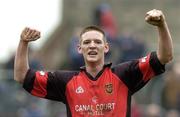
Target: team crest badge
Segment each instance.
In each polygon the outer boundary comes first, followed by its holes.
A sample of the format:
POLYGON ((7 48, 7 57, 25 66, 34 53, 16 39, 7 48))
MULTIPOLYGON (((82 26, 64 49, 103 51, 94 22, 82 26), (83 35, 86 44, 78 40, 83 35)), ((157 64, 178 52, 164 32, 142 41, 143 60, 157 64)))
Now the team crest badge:
POLYGON ((113 90, 113 87, 112 83, 107 83, 109 84, 105 84, 105 92, 109 94, 112 94, 113 90))

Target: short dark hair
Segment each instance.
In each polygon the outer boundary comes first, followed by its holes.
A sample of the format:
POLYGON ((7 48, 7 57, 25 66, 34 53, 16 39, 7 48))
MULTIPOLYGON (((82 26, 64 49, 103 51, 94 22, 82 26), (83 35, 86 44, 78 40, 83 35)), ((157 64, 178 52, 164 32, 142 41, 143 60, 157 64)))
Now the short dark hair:
POLYGON ((81 31, 80 35, 80 39, 81 41, 81 36, 85 33, 89 31, 94 30, 99 32, 103 34, 103 40, 106 42, 105 32, 99 27, 95 25, 91 25, 86 27, 81 31))

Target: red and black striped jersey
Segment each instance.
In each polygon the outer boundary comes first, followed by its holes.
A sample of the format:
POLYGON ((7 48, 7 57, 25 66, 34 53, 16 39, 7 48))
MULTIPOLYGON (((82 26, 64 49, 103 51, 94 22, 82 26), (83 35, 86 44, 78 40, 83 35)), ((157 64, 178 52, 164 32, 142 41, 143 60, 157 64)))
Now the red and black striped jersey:
POLYGON ((28 70, 23 86, 28 92, 35 96, 52 100, 61 101, 66 105, 67 111, 67 117, 88 117, 92 116, 97 117, 130 117, 130 113, 131 97, 134 93, 143 87, 152 77, 160 74, 165 71, 165 66, 160 63, 155 52, 152 52, 145 57, 120 64, 113 67, 109 64, 104 65, 103 69, 98 73, 96 77, 92 77, 86 70, 85 68, 81 68, 81 70, 77 71, 59 71, 51 72, 39 71, 35 71, 31 69, 28 70))

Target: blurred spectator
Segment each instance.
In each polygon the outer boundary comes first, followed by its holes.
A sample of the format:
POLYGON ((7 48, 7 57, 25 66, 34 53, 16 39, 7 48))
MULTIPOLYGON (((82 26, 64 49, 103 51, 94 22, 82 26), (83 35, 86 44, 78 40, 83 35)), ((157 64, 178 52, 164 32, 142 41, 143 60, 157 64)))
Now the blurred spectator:
POLYGON ((9 60, 5 63, 4 68, 10 70, 14 69, 14 62, 15 52, 13 52, 11 56, 10 55, 9 60))
POLYGON ((138 104, 137 104, 135 99, 133 97, 132 99, 132 103, 131 106, 132 104, 131 108, 132 112, 131 110, 131 117, 143 117, 143 113, 138 104))
POLYGON ((29 117, 28 114, 27 109, 23 108, 21 108, 19 109, 18 110, 16 114, 17 114, 17 117, 29 117))
POLYGON ((146 47, 144 41, 138 37, 137 37, 130 35, 127 31, 126 34, 125 33, 122 37, 121 35, 119 39, 118 42, 119 40, 119 45, 121 53, 121 55, 120 55, 118 63, 119 63, 135 59, 143 57, 143 56, 145 53, 147 48, 146 47))
MULTIPOLYGON (((13 78, 14 73, 13 75, 14 64, 15 54, 17 53, 14 52, 6 63, 4 63, 4 69, 6 70, 7 74, 7 79, 8 79, 12 80, 13 78)), ((29 54, 30 52, 32 56, 29 58, 30 63, 29 61, 29 63, 30 67, 37 70, 39 69, 43 69, 42 66, 41 62, 36 58, 35 53, 36 53, 30 46, 29 50, 29 54)))
POLYGON ((28 117, 44 117, 44 114, 42 110, 38 107, 36 103, 31 103, 29 106, 28 110, 27 108, 28 112, 28 117))
POLYGON ((8 80, 13 80, 13 77, 14 73, 13 75, 14 64, 15 52, 13 52, 9 59, 4 65, 4 69, 6 70, 7 74, 7 76, 6 76, 8 80))
POLYGON ((103 4, 98 5, 95 10, 94 15, 94 24, 102 28, 105 32, 107 36, 108 37, 112 39, 115 39, 117 36, 117 22, 116 24, 115 19, 113 15, 109 5, 105 3, 101 3, 103 4))
POLYGON ((79 54, 77 50, 78 48, 79 40, 79 36, 81 29, 80 27, 76 27, 74 30, 72 38, 70 41, 70 44, 68 49, 68 53, 69 57, 68 56, 69 60, 69 64, 70 66, 71 64, 70 69, 74 70, 78 70, 80 67, 84 65, 84 60, 82 54, 79 54))
POLYGON ((33 56, 29 56, 29 64, 30 68, 37 69, 35 70, 39 70, 43 69, 42 65, 39 59, 38 59, 36 54, 38 54, 37 51, 35 51, 31 46, 29 49, 29 53, 33 56))
POLYGON ((165 108, 170 109, 178 109, 176 110, 180 111, 180 84, 179 86, 180 82, 180 62, 178 61, 176 61, 172 66, 172 68, 167 74, 165 77, 166 77, 165 80, 165 84, 163 92, 163 94, 162 99, 163 97, 163 103, 162 103, 165 108))
MULTIPOLYGON (((0 112, 2 111, 5 113, 10 113, 8 114, 12 115, 12 113, 16 113, 16 115, 13 115, 16 117, 17 114, 17 117, 37 117, 35 116, 29 116, 29 112, 26 109, 28 105, 26 105, 27 102, 30 103, 32 102, 28 99, 28 101, 26 97, 27 95, 23 92, 18 90, 18 88, 19 88, 15 82, 11 82, 9 81, 13 81, 14 74, 13 72, 14 66, 15 52, 13 52, 11 56, 7 62, 3 64, 4 73, 2 73, 6 75, 2 76, 1 74, 1 77, 3 77, 0 83, 0 97, 1 101, 0 112), (21 109, 17 110, 17 107, 21 109), (11 97, 12 98, 7 98, 7 97, 11 97), (23 108, 25 109, 22 109, 23 108)), ((33 55, 29 58, 30 62, 30 67, 34 68, 35 69, 42 69, 42 66, 40 62, 36 57, 35 55, 36 51, 35 51, 31 48, 30 47, 29 52, 33 55)), ((36 101, 32 101, 34 102, 38 102, 37 99, 36 101)), ((6 115, 7 117, 9 116, 7 115, 6 115)), ((1 113, 0 116, 1 117, 1 113)), ((38 117, 40 117, 39 115, 38 117)))
POLYGON ((147 106, 146 111, 146 117, 162 117, 161 108, 159 105, 155 104, 151 104, 147 106))
POLYGON ((178 111, 173 109, 174 110, 169 110, 166 115, 166 117, 180 117, 180 115, 178 111))

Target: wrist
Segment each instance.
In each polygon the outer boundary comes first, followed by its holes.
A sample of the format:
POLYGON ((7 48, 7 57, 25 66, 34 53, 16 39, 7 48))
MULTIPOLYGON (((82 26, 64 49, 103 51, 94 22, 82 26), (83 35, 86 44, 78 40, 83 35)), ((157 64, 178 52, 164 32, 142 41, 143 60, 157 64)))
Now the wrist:
POLYGON ((24 44, 28 44, 28 41, 25 41, 25 40, 21 38, 20 41, 20 43, 24 44))
POLYGON ((166 21, 163 21, 157 26, 159 29, 167 27, 167 25, 166 21))

